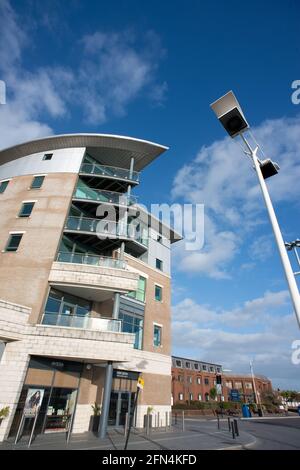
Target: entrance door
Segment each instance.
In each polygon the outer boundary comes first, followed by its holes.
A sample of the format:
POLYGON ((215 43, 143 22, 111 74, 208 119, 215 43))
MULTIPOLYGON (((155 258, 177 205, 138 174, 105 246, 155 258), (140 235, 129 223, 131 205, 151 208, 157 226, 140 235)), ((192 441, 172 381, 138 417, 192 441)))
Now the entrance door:
POLYGON ((111 396, 109 413, 108 426, 124 426, 126 419, 126 413, 131 413, 134 401, 135 393, 123 391, 115 392, 117 391, 112 391, 111 396))

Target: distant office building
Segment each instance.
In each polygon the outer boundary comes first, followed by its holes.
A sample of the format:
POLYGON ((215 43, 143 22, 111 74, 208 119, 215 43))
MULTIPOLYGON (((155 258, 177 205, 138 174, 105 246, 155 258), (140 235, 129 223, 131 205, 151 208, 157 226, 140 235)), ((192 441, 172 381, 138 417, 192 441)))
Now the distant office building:
MULTIPOLYGON (((240 400, 244 402, 255 401, 253 381, 251 375, 231 374, 222 371, 222 365, 210 363, 174 356, 172 356, 172 404, 190 401, 195 401, 208 402, 213 400, 210 397, 210 390, 217 387, 217 379, 221 382, 221 389, 222 393, 220 395, 224 401, 229 401, 233 398, 234 394, 239 396, 240 400)), ((256 375, 255 380, 256 391, 260 394, 264 392, 272 391, 272 384, 270 380, 264 376, 256 375)))

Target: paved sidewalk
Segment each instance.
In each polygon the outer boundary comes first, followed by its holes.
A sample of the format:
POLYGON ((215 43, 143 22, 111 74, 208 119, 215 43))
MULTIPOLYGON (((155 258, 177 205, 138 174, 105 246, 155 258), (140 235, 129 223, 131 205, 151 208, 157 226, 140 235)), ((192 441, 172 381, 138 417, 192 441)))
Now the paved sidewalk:
MULTIPOLYGON (((214 450, 242 448, 254 444, 255 438, 249 433, 244 431, 240 431, 240 435, 233 439, 231 434, 228 429, 227 419, 220 420, 220 430, 215 419, 206 421, 186 418, 185 432, 183 432, 179 425, 174 426, 166 432, 164 429, 157 430, 153 430, 149 436, 145 436, 144 432, 134 430, 131 434, 127 450, 200 450, 209 449, 214 450)), ((66 442, 64 433, 49 434, 37 436, 30 448, 32 450, 69 450, 124 450, 125 438, 122 430, 110 429, 106 439, 101 440, 91 433, 78 434, 73 435, 68 445, 66 442)), ((23 437, 16 446, 11 439, 0 445, 0 450, 22 450, 27 449, 28 437, 23 437)))

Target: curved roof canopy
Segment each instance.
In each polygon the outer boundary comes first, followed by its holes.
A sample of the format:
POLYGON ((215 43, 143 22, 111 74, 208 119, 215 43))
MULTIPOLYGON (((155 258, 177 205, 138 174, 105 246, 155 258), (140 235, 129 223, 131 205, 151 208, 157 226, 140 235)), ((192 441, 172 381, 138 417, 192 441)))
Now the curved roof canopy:
POLYGON ((135 157, 135 162, 134 169, 140 171, 168 148, 164 146, 151 142, 130 137, 105 134, 80 134, 74 134, 56 135, 30 141, 5 149, 0 152, 0 165, 27 155, 54 150, 66 148, 71 148, 86 147, 93 157, 97 159, 103 164, 117 166, 123 168, 129 168, 131 157, 135 157))

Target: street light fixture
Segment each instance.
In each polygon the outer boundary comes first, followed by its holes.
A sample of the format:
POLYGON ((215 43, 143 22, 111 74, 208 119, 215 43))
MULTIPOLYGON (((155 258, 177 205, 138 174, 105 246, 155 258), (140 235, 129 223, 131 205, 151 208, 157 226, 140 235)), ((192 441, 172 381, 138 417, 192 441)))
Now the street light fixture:
MULTIPOLYGON (((294 251, 295 256, 299 267, 300 269, 300 259, 299 255, 297 251, 297 248, 300 248, 300 239, 296 239, 295 241, 289 242, 285 242, 285 244, 287 251, 294 251)), ((294 272, 294 275, 300 275, 300 271, 296 272, 294 272)))
POLYGON ((257 145, 253 150, 243 133, 250 127, 235 96, 232 91, 230 91, 210 105, 212 109, 225 129, 232 138, 240 136, 245 146, 245 153, 251 157, 259 182, 274 234, 286 277, 299 328, 300 328, 300 299, 298 287, 294 275, 285 246, 275 212, 266 186, 265 179, 278 173, 279 166, 270 159, 260 161, 257 155, 259 148, 257 145))

